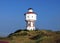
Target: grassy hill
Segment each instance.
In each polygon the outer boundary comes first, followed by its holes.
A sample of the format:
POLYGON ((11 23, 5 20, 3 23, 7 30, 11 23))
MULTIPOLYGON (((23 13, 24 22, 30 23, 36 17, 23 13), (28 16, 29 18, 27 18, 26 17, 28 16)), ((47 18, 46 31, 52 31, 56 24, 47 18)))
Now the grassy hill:
POLYGON ((22 30, 19 30, 15 31, 15 32, 10 34, 6 39, 8 39, 10 43, 60 43, 60 31, 54 31, 56 32, 49 30, 38 30, 32 31, 22 30))

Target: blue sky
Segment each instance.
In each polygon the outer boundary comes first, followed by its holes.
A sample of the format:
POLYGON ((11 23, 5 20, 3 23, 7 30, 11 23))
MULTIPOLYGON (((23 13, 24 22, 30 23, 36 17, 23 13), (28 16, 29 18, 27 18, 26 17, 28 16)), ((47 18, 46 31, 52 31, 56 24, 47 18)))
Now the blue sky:
POLYGON ((60 0, 0 0, 0 36, 6 35, 5 36, 9 34, 14 32, 15 31, 19 29, 23 29, 27 27, 25 27, 26 25, 24 15, 24 13, 26 13, 28 8, 33 8, 36 13, 37 13, 37 16, 36 27, 40 29, 55 30, 53 31, 58 30, 60 30, 60 0))

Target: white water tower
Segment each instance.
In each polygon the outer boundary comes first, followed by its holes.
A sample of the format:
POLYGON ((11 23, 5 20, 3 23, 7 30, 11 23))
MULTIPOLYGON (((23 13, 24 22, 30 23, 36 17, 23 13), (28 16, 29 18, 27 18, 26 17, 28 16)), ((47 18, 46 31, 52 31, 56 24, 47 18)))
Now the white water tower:
POLYGON ((29 8, 27 13, 23 14, 25 15, 26 26, 27 30, 35 30, 35 23, 37 15, 36 14, 33 10, 32 8, 29 8))

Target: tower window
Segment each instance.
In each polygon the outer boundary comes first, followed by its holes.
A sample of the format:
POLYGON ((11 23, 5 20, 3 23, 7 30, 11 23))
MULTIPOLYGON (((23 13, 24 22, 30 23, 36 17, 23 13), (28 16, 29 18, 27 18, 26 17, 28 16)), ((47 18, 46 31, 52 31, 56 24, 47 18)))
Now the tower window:
POLYGON ((28 18, 30 17, 28 16, 27 16, 28 18))
POLYGON ((32 17, 33 19, 33 16, 32 17))

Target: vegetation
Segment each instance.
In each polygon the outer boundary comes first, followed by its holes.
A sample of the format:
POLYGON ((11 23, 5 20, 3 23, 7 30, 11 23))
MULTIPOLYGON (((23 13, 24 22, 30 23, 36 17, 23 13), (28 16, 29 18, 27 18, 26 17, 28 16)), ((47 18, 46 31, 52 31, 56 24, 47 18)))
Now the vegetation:
POLYGON ((8 40, 9 38, 9 42, 12 43, 60 43, 60 31, 56 31, 46 30, 36 30, 34 31, 30 30, 32 31, 22 30, 19 30, 15 31, 15 32, 10 34, 7 38, 8 40))

